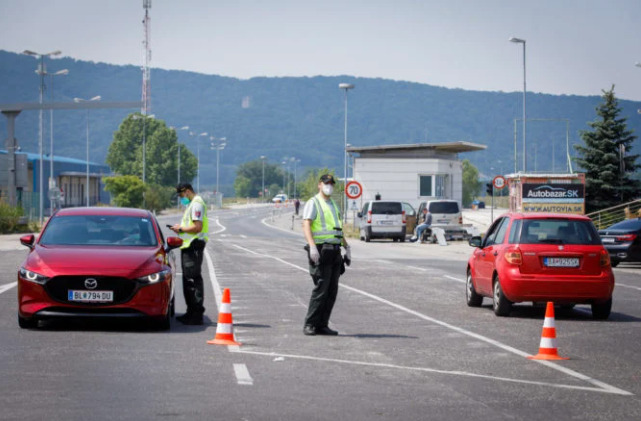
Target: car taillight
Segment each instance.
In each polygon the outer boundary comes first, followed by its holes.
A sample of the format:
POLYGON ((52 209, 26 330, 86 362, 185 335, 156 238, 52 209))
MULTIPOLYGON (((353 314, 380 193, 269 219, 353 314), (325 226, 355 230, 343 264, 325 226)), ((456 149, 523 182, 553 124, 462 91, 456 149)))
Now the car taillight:
POLYGON ((463 224, 463 217, 461 216, 459 216, 459 224, 463 224))
POLYGON ((635 240, 637 236, 636 234, 626 234, 624 235, 616 236, 616 240, 622 242, 631 242, 635 240))
POLYGON ((610 258, 609 254, 606 250, 602 250, 600 256, 600 265, 604 267, 610 265, 610 258))
POLYGON ((404 210, 402 212, 402 223, 405 224, 406 224, 406 214, 404 210))
POLYGON ((372 223, 372 212, 370 209, 367 214, 367 223, 372 223))
POLYGON ((522 263, 522 255, 519 249, 515 250, 509 250, 504 254, 506 261, 510 264, 517 265, 521 265, 522 263))

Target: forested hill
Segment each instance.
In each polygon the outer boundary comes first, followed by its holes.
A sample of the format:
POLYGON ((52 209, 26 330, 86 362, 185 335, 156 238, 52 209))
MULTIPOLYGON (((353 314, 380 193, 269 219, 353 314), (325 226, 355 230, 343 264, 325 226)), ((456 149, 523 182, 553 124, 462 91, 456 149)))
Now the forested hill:
MULTIPOLYGON (((192 131, 227 138, 227 147, 221 153, 221 186, 232 185, 236 166, 264 155, 273 163, 280 163, 285 156, 301 159, 298 169, 299 178, 305 168, 326 166, 336 168, 342 173, 344 133, 344 93, 337 87, 340 82, 354 83, 355 87, 348 95, 348 143, 358 146, 408 143, 466 141, 488 145, 487 151, 465 154, 486 175, 514 170, 514 120, 522 117, 522 94, 516 85, 514 93, 468 91, 407 82, 346 76, 336 77, 293 77, 275 78, 259 77, 246 80, 188 72, 151 69, 151 113, 171 126, 189 126, 192 131)), ((48 73, 68 68, 69 75, 54 77, 55 101, 73 101, 73 97, 90 98, 99 94, 103 101, 139 101, 141 96, 141 69, 136 66, 120 66, 63 58, 46 60, 48 73)), ((570 144, 581 142, 578 131, 588 129, 587 122, 596 119, 595 108, 601 100, 598 96, 562 96, 528 93, 527 106, 528 119, 570 119, 570 144)), ((563 121, 527 121, 528 170, 565 170, 566 129, 563 121)), ((35 72, 38 62, 32 57, 0 50, 0 103, 38 102, 39 77, 35 72)), ((55 153, 84 159, 86 140, 86 113, 82 111, 56 111, 54 117, 55 153)), ((113 134, 124 117, 135 110, 89 111, 91 161, 104 162, 113 134)), ((19 144, 23 150, 36 152, 38 148, 38 112, 25 111, 18 117, 16 131, 19 144)), ((202 187, 215 183, 215 153, 201 137, 202 187)), ((629 127, 641 134, 640 116, 636 112, 641 102, 620 101, 629 127)), ((180 131, 178 137, 196 153, 195 139, 180 131)), ((45 112, 45 151, 49 143, 49 119, 45 112)), ((46 78, 45 101, 50 101, 50 77, 46 78)), ((2 118, 0 124, 2 139, 6 139, 6 119, 2 118)), ((519 122, 517 135, 519 155, 522 141, 519 122)), ((641 144, 637 140, 633 153, 641 153, 641 144)), ((610 86, 597 87, 608 90, 610 86)))

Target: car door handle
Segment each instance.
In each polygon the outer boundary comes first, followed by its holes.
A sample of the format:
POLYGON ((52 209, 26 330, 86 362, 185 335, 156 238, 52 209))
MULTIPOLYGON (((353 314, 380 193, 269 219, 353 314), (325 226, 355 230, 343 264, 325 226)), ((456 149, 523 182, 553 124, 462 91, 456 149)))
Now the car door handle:
POLYGON ((492 254, 495 256, 499 255, 498 254, 498 252, 496 251, 492 254))

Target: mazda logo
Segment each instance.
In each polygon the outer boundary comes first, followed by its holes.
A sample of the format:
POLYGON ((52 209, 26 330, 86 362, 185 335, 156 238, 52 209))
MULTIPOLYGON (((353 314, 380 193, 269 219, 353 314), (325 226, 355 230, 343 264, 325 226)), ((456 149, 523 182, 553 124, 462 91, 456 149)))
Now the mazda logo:
POLYGON ((95 289, 98 285, 98 283, 96 279, 92 278, 87 278, 86 280, 85 278, 84 284, 87 289, 95 289))

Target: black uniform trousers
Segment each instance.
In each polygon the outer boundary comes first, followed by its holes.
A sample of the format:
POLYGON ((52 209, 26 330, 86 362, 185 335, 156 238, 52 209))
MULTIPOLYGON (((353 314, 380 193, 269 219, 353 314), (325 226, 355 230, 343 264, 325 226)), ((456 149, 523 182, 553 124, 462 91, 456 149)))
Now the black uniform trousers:
POLYGON ((183 292, 187 308, 187 313, 191 316, 201 317, 205 313, 204 300, 204 285, 201 270, 206 242, 202 240, 195 239, 191 243, 189 247, 181 250, 181 261, 183 276, 183 292))
POLYGON ((310 274, 315 286, 312 292, 307 313, 305 320, 305 325, 319 328, 328 327, 329 320, 337 297, 338 287, 342 264, 342 258, 339 245, 334 246, 326 245, 324 249, 322 245, 317 245, 321 258, 318 265, 314 265, 310 260, 309 268, 310 274))

